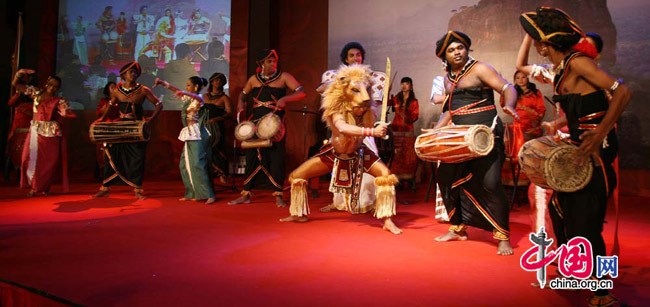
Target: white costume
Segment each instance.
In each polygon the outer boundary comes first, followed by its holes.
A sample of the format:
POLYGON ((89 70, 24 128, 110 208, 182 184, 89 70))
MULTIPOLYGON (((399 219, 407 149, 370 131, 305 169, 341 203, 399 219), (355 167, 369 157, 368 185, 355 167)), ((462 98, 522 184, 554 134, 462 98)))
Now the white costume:
MULTIPOLYGON (((151 35, 154 26, 155 20, 154 16, 150 15, 145 15, 139 14, 133 16, 133 21, 136 25, 136 41, 134 51, 134 57, 136 61, 137 61, 142 49, 144 49, 151 40, 152 40, 151 35)), ((146 53, 148 56, 152 56, 150 51, 146 53)))

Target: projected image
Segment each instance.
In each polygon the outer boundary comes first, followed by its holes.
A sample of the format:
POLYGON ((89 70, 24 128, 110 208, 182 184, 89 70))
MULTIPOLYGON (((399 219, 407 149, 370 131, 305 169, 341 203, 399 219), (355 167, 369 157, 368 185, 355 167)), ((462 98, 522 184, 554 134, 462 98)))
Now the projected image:
MULTIPOLYGON (((62 79, 62 95, 69 100, 73 109, 95 110, 98 102, 104 96, 103 89, 108 82, 119 82, 119 69, 126 63, 137 61, 141 64, 142 72, 138 82, 151 88, 157 77, 183 88, 188 77, 198 74, 206 79, 215 72, 220 72, 228 76, 230 32, 230 0, 163 1, 125 0, 102 0, 96 1, 74 0, 61 0, 57 33, 57 73, 62 79)), ((165 110, 179 110, 183 103, 161 88, 156 88, 153 93, 163 100, 165 110)), ((153 109, 152 104, 145 104, 145 109, 153 109)))

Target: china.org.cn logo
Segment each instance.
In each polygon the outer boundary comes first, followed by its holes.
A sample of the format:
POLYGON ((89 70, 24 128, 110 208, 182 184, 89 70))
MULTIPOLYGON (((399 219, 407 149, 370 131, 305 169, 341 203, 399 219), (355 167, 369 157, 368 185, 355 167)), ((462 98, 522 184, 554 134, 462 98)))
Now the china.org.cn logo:
MULTIPOLYGON (((553 239, 547 239, 547 234, 542 226, 537 234, 531 233, 529 239, 534 245, 523 254, 520 260, 520 264, 523 269, 527 271, 536 271, 540 288, 544 288, 546 284, 546 267, 556 259, 558 259, 558 270, 563 277, 559 277, 550 281, 549 286, 553 289, 588 289, 594 291, 601 289, 613 289, 613 281, 608 279, 598 280, 594 279, 590 279, 594 267, 591 243, 585 237, 574 237, 554 251, 548 251, 549 247, 552 243, 553 239)), ((608 275, 612 278, 618 277, 618 256, 596 256, 596 277, 601 278, 608 275)))

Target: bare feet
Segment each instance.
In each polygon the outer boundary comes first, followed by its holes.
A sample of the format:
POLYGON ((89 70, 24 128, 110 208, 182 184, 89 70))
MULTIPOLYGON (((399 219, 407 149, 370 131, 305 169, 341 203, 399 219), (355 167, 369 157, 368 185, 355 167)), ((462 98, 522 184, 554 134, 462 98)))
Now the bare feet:
POLYGON ((193 200, 195 199, 188 199, 184 197, 177 200, 182 201, 186 201, 193 200))
POLYGON ((401 234, 402 232, 402 230, 395 225, 393 221, 389 218, 386 218, 384 221, 383 230, 387 230, 394 234, 401 234))
POLYGON ((287 207, 287 204, 283 201, 282 197, 278 196, 276 196, 276 200, 275 200, 277 208, 278 207, 283 207, 281 208, 287 207))
POLYGON ((322 212, 325 213, 335 211, 339 211, 333 203, 319 209, 321 213, 322 212))
POLYGON ((250 202, 250 197, 247 195, 243 195, 232 201, 228 202, 228 205, 247 204, 251 203, 250 202))
POLYGON ((146 196, 145 196, 139 192, 135 192, 135 198, 139 200, 145 200, 146 198, 146 196))
POLYGON ((30 190, 27 194, 26 196, 29 198, 30 198, 34 196, 36 192, 32 189, 30 189, 30 190))
POLYGON ((219 177, 220 183, 222 184, 226 184, 228 183, 227 180, 226 176, 223 176, 223 175, 219 177))
POLYGON ((442 236, 435 238, 435 240, 439 242, 456 241, 464 241, 468 239, 466 231, 454 232, 451 231, 446 234, 442 236))
POLYGON ((109 190, 101 190, 99 191, 93 195, 92 194, 92 198, 100 198, 109 196, 109 190))
POLYGON ((207 205, 213 204, 215 202, 215 198, 208 198, 206 202, 204 203, 207 205))
POLYGON ((513 250, 510 244, 509 240, 500 240, 498 244, 497 253, 498 254, 504 256, 514 255, 513 254, 513 250))
POLYGON ((307 216, 290 216, 285 218, 280 219, 280 222, 300 222, 300 223, 309 221, 307 216))

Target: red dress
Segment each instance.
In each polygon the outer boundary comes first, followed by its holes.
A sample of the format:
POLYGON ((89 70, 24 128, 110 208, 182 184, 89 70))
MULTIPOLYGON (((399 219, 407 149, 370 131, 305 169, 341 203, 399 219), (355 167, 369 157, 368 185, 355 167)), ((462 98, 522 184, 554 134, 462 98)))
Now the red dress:
POLYGON ((408 132, 413 131, 413 124, 419 117, 419 105, 417 100, 414 100, 409 103, 407 109, 405 109, 402 103, 397 96, 394 96, 391 101, 391 103, 395 109, 395 115, 391 125, 391 130, 395 132, 408 132))
POLYGON ((413 131, 413 124, 419 117, 419 105, 417 100, 412 100, 406 108, 397 96, 394 96, 391 101, 396 111, 391 125, 391 129, 394 133, 394 157, 391 164, 390 170, 400 179, 410 180, 414 178, 418 164, 418 160, 414 148, 416 138, 413 131))
POLYGON ((526 140, 542 136, 541 122, 544 116, 546 110, 541 92, 538 90, 534 93, 519 96, 516 105, 516 111, 520 118, 514 122, 519 124, 526 140))
POLYGON ((61 129, 62 120, 63 118, 58 112, 61 104, 66 102, 60 97, 52 97, 39 100, 35 99, 35 105, 36 111, 30 126, 30 130, 25 141, 22 157, 21 170, 21 188, 30 188, 37 192, 48 192, 60 170, 63 177, 63 189, 66 193, 68 189, 67 170, 67 155, 65 143, 61 129))

